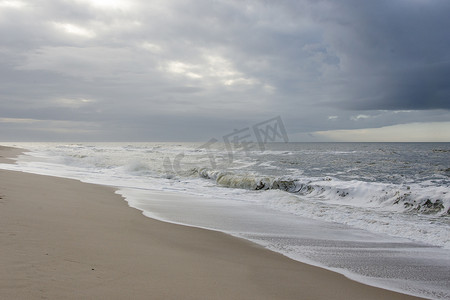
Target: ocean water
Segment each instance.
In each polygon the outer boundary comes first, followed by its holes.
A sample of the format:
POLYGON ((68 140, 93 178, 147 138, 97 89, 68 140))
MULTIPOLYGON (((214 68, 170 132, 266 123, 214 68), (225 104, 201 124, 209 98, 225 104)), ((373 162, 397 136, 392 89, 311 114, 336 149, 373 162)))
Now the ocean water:
POLYGON ((132 207, 140 209, 147 216, 170 222, 221 231, 250 240, 294 259, 336 271, 360 282, 433 299, 450 299, 450 143, 268 143, 263 146, 215 143, 91 143, 69 144, 45 143, 15 143, 11 145, 31 150, 19 158, 15 165, 0 165, 0 168, 79 179, 86 182, 115 186, 132 207))

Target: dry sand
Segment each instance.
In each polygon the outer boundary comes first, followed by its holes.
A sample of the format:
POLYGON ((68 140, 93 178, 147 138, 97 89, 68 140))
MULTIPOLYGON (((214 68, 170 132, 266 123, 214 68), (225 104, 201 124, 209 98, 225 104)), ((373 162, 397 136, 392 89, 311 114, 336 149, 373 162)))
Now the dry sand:
MULTIPOLYGON (((137 210, 127 207, 126 202, 109 187, 88 184, 73 180, 10 171, 0 170, 0 299, 419 299, 397 293, 360 284, 330 271, 300 263, 246 241, 217 232, 165 223, 145 217, 137 210)), ((4 157, 16 155, 18 150, 0 147, 0 162, 5 162, 4 157)))

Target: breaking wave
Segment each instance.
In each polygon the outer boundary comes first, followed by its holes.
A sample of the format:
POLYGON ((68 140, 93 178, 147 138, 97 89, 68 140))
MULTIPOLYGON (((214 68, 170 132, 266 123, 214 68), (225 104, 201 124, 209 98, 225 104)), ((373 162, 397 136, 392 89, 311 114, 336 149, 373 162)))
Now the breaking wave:
POLYGON ((426 214, 438 216, 450 216, 450 195, 447 187, 438 187, 430 183, 425 182, 421 184, 414 183, 409 185, 401 184, 391 184, 353 180, 349 181, 343 181, 331 177, 319 178, 291 178, 255 175, 256 174, 239 174, 228 171, 213 170, 205 168, 194 169, 191 172, 205 179, 213 180, 219 185, 225 187, 252 190, 279 190, 302 196, 307 199, 325 201, 329 203, 348 205, 360 207, 368 207, 377 209, 426 214))

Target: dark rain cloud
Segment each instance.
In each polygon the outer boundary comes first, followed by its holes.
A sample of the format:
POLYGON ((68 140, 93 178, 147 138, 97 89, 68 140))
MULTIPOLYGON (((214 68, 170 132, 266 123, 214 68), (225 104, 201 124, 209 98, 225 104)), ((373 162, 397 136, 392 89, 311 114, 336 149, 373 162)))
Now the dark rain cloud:
POLYGON ((446 1, 372 1, 363 3, 356 1, 340 2, 336 12, 337 16, 334 21, 339 26, 331 28, 329 32, 330 39, 337 50, 339 56, 347 58, 348 66, 344 66, 342 74, 349 82, 345 88, 349 90, 338 105, 342 105, 347 109, 395 109, 450 109, 450 96, 449 92, 450 82, 450 36, 447 31, 450 26, 450 18, 447 17, 450 11, 450 3, 446 1))

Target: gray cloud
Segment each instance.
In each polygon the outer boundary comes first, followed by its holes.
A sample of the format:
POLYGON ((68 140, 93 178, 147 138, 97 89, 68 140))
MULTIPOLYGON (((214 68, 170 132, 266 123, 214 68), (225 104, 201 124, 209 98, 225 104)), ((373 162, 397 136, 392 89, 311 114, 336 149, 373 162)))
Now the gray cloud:
POLYGON ((109 8, 89 0, 55 1, 17 1, 23 6, 11 8, 10 2, 0 0, 0 118, 4 119, 0 139, 37 137, 59 139, 148 139, 200 140, 225 133, 238 126, 246 126, 277 115, 282 115, 291 133, 304 133, 334 129, 351 129, 417 122, 444 121, 449 118, 450 98, 450 37, 446 31, 449 27, 450 2, 442 0, 429 1, 308 1, 180 1, 111 1, 109 8), (27 122, 13 123, 12 118, 46 121, 40 124, 41 136, 27 122), (66 121, 67 130, 51 131, 55 121, 66 121), (393 113, 399 110, 412 110, 412 113, 393 113), (357 119, 358 114, 371 117, 357 119))
POLYGON ((347 109, 424 109, 449 108, 450 64, 450 56, 448 50, 450 46, 450 38, 446 30, 450 25, 450 20, 446 16, 450 10, 450 3, 443 1, 430 2, 418 1, 374 1, 361 5, 354 1, 346 1, 341 7, 337 7, 338 22, 339 26, 330 28, 329 36, 338 54, 346 63, 341 66, 343 75, 348 81, 348 93, 343 95, 342 102, 337 105, 342 105, 347 109))

